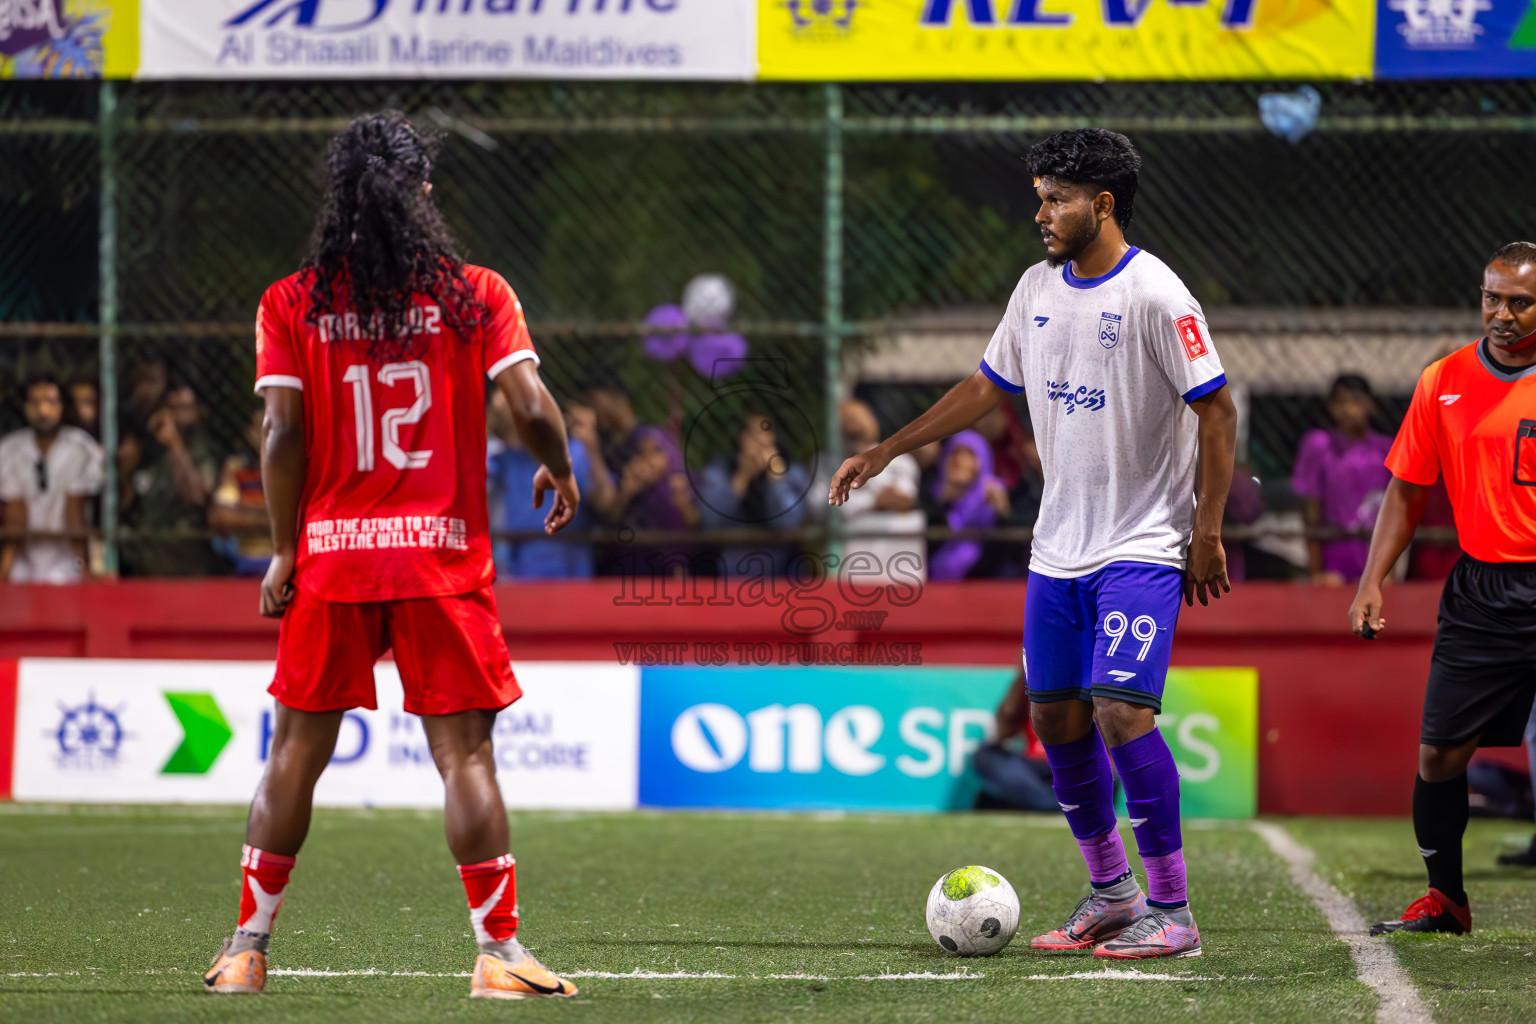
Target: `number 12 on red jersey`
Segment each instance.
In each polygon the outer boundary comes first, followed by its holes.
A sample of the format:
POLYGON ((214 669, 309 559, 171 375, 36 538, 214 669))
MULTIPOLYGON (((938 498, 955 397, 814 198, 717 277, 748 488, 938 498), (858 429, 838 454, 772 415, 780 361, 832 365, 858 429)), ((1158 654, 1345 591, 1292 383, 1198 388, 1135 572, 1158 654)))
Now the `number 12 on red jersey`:
MULTIPOLYGON (((415 400, 410 406, 386 409, 379 417, 383 456, 388 463, 400 470, 425 468, 433 454, 431 450, 405 451, 399 442, 400 427, 417 424, 431 407, 430 371, 427 365, 418 360, 386 364, 378 369, 378 381, 385 387, 411 380, 415 388, 415 400)), ((357 471, 370 472, 376 467, 374 414, 369 379, 369 367, 365 364, 353 364, 347 368, 342 379, 352 385, 357 444, 357 471)))

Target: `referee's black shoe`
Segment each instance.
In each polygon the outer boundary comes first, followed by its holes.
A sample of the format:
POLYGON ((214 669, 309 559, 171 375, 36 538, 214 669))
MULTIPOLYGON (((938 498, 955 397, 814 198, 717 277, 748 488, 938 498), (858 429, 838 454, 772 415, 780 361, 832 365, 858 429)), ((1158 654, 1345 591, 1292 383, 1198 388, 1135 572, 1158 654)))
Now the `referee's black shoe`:
POLYGON ((1471 917, 1469 905, 1457 904, 1439 890, 1430 887, 1427 894, 1411 903, 1399 919, 1379 922, 1371 926, 1370 935, 1375 936, 1399 931, 1410 932, 1444 932, 1456 934, 1465 934, 1471 932, 1471 917))
POLYGON ((1497 864, 1504 866, 1536 866, 1536 836, 1533 837, 1527 849, 1514 853, 1500 854, 1497 858, 1497 864))

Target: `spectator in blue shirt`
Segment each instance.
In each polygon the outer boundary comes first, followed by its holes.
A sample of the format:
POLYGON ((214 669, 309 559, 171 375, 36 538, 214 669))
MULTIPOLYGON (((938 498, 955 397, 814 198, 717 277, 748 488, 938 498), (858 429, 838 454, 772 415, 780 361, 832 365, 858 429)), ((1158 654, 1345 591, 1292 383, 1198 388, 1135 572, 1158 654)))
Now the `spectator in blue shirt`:
MULTIPOLYGON (((540 462, 521 445, 499 390, 492 393, 488 469, 493 530, 542 533, 546 511, 534 507, 532 481, 540 462)), ((594 576, 592 544, 579 540, 531 539, 493 541, 493 554, 499 576, 527 579, 585 579, 594 576)), ((613 486, 605 466, 594 464, 587 447, 596 422, 589 409, 573 406, 568 431, 572 467, 583 499, 590 495, 599 505, 613 486)), ((594 526, 588 501, 583 501, 567 531, 574 536, 594 526)))

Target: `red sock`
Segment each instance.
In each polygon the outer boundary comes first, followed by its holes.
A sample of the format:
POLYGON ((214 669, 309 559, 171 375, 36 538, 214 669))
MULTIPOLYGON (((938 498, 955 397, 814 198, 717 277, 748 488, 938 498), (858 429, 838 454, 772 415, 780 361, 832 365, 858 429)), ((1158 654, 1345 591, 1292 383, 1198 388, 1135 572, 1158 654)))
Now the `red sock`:
POLYGON ((283 902, 285 889, 295 862, 295 857, 275 855, 245 844, 242 855, 243 885, 239 921, 239 930, 255 935, 270 935, 276 914, 283 902))
POLYGON ((515 937, 518 921, 515 884, 515 863, 512 855, 506 854, 499 857, 469 865, 459 865, 458 870, 467 892, 471 921, 477 941, 482 944, 507 942, 515 937))

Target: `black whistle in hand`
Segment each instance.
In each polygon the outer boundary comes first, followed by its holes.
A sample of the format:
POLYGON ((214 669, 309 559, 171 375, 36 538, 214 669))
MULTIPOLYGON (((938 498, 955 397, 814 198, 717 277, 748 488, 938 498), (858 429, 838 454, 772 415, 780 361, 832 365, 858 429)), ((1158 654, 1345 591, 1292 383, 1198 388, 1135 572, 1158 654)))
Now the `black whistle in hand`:
POLYGON ((1363 639, 1368 640, 1375 640, 1376 632, 1367 621, 1366 623, 1362 623, 1362 629, 1358 635, 1363 639))

